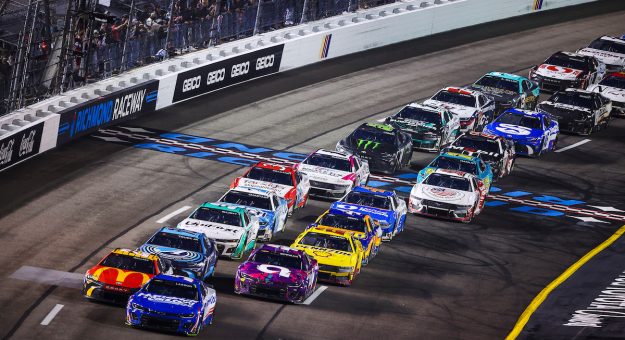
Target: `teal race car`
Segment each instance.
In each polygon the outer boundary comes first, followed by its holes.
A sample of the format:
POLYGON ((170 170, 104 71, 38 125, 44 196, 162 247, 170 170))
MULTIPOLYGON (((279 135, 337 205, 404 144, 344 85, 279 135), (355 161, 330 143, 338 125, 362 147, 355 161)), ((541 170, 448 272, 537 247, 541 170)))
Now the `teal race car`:
POLYGON ((453 152, 447 152, 439 155, 427 166, 418 173, 417 183, 420 183, 429 175, 439 169, 454 170, 475 175, 484 185, 488 194, 493 180, 493 173, 490 165, 482 160, 481 158, 453 152))
POLYGON ((495 116, 510 108, 535 109, 540 92, 540 88, 538 84, 525 77, 513 74, 498 72, 490 72, 482 77, 468 88, 480 91, 490 97, 495 101, 495 116))
POLYGON ((218 255, 237 259, 241 259, 244 253, 255 248, 257 242, 257 238, 259 227, 259 222, 257 217, 248 212, 246 208, 225 203, 209 203, 207 202, 198 207, 190 216, 178 224, 177 228, 202 233, 215 241, 218 255))

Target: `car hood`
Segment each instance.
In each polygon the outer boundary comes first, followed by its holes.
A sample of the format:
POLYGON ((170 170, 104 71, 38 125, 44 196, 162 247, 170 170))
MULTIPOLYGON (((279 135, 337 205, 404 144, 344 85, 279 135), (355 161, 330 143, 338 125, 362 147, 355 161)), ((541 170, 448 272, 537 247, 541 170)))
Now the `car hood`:
POLYGON ((372 218, 379 221, 384 221, 389 222, 392 220, 393 214, 392 210, 387 210, 379 209, 372 207, 353 204, 342 202, 336 202, 331 205, 331 209, 336 209, 346 211, 351 211, 363 213, 368 215, 372 218))
POLYGON ((347 180, 343 179, 353 174, 351 172, 341 171, 333 169, 310 165, 308 164, 300 164, 298 169, 308 175, 309 180, 318 181, 329 182, 334 183, 341 184, 347 180))
POLYGON ((185 314, 196 313, 200 306, 200 302, 188 299, 176 297, 153 294, 140 291, 133 295, 132 302, 154 311, 176 314, 185 314))
POLYGON ((292 186, 279 184, 257 180, 241 177, 238 182, 237 186, 242 186, 253 187, 263 189, 269 189, 273 190, 280 196, 284 198, 293 188, 292 186))
POLYGON ((429 99, 424 102, 423 105, 428 105, 445 108, 462 119, 470 119, 477 110, 477 109, 473 107, 455 104, 440 101, 429 99))
POLYGON ((508 124, 503 124, 498 122, 494 122, 488 125, 487 124, 487 129, 493 133, 501 136, 508 139, 525 139, 539 137, 543 136, 543 130, 533 129, 521 126, 508 124))
POLYGON ((203 262, 206 258, 203 254, 196 252, 185 250, 173 248, 150 244, 144 244, 138 249, 144 252, 156 254, 160 257, 174 262, 191 263, 198 263, 203 262))
POLYGON ((472 205, 475 201, 476 197, 475 193, 440 187, 423 184, 416 184, 411 195, 415 196, 418 198, 459 205, 472 205))
POLYGON ((352 253, 347 252, 324 248, 312 246, 297 244, 295 248, 305 251, 308 255, 313 257, 318 263, 323 265, 342 266, 352 266, 352 253))
POLYGON ((255 262, 245 262, 240 265, 238 271, 261 282, 270 283, 285 283, 287 284, 300 282, 305 279, 306 273, 299 269, 287 268, 285 267, 255 262))
POLYGON ((102 266, 97 266, 90 269, 86 274, 91 276, 95 279, 105 284, 128 288, 139 288, 150 280, 154 275, 134 271, 124 270, 117 268, 102 266))
POLYGON ((240 239, 245 230, 241 227, 232 226, 199 220, 190 218, 187 218, 180 222, 177 227, 183 229, 203 233, 209 238, 214 239, 240 239))
POLYGON ((547 64, 542 64, 536 69, 535 73, 542 76, 564 80, 575 80, 585 71, 576 69, 547 64))
POLYGON ((598 93, 611 100, 621 102, 625 102, 625 89, 600 85, 594 85, 590 87, 589 86, 588 90, 598 93), (601 92, 598 90, 601 88, 601 92))
POLYGON ((362 155, 378 155, 382 153, 387 153, 394 154, 397 152, 397 148, 392 144, 385 143, 381 143, 365 140, 359 140, 350 135, 345 139, 345 143, 348 148, 355 154, 362 155))
POLYGON ((623 66, 625 65, 625 54, 622 54, 606 51, 590 48, 585 48, 578 51, 579 54, 590 56, 593 56, 598 59, 602 62, 608 65, 612 65, 623 66))

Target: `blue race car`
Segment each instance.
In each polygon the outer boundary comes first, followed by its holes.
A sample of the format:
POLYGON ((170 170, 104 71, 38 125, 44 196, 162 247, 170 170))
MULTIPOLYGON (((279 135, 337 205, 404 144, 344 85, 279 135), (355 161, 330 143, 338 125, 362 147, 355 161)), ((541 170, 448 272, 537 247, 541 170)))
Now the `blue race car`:
POLYGON ((181 276, 159 274, 153 278, 138 291, 129 298, 126 310, 126 324, 132 326, 174 332, 189 335, 198 335, 203 327, 212 323, 216 301, 216 292, 199 280, 181 276))
POLYGON ((494 121, 484 128, 484 132, 487 133, 501 136, 514 142, 516 154, 534 157, 539 156, 545 152, 555 150, 557 143, 559 131, 559 124, 553 117, 546 113, 540 112, 535 112, 518 109, 509 109, 504 112, 494 121))
POLYGON ((287 200, 281 197, 272 190, 240 186, 226 192, 218 201, 234 206, 239 206, 245 208, 249 214, 257 217, 259 221, 259 227, 257 239, 263 241, 269 241, 275 233, 285 231, 286 223, 289 208, 287 200))
POLYGON ((139 247, 140 251, 157 255, 162 259, 169 262, 177 273, 184 273, 184 275, 202 280, 209 278, 214 272, 218 258, 218 254, 214 242, 203 234, 191 231, 167 227, 158 230, 146 243, 139 247))
POLYGON ((334 209, 359 212, 367 215, 379 222, 382 230, 382 240, 386 241, 390 241, 393 237, 404 229, 407 211, 407 207, 405 201, 399 198, 395 192, 382 190, 364 186, 357 186, 339 201, 332 204, 330 209, 334 209))
POLYGON ((418 172, 417 183, 421 183, 428 175, 434 172, 438 169, 455 170, 475 175, 484 185, 488 194, 493 180, 493 173, 490 165, 481 159, 481 158, 453 152, 446 152, 439 155, 427 166, 418 172))

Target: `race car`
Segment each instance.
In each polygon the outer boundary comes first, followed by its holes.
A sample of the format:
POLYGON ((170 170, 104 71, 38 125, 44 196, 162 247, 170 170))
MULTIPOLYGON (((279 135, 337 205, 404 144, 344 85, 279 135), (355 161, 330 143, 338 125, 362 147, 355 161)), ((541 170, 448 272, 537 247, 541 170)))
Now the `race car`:
POLYGON ((460 122, 457 116, 446 109, 441 107, 434 107, 413 103, 406 106, 395 114, 385 119, 385 123, 395 126, 411 135, 413 148, 428 151, 438 151, 445 145, 453 141, 459 132, 460 128, 460 122))
POLYGON ((362 213, 368 215, 379 223, 382 231, 382 240, 389 241, 396 235, 404 230, 406 219, 407 210, 405 201, 397 196, 396 192, 382 190, 364 186, 356 187, 338 202, 333 203, 330 209, 335 209, 362 213))
POLYGON ((444 153, 450 152, 464 154, 470 156, 478 157, 490 165, 493 175, 493 179, 496 180, 510 173, 513 169, 515 158, 515 151, 513 142, 500 136, 477 132, 468 132, 459 137, 448 147, 441 151, 444 153))
POLYGON ((345 153, 320 149, 310 154, 304 161, 295 166, 297 169, 308 176, 310 183, 310 196, 326 198, 339 198, 343 196, 355 186, 361 185, 367 183, 370 175, 368 161, 359 159, 360 157, 345 153))
POLYGON ((175 273, 182 273, 190 277, 205 280, 213 275, 217 263, 218 257, 217 251, 214 242, 203 234, 190 231, 180 230, 175 228, 165 227, 155 233, 147 242, 140 246, 138 250, 147 253, 156 254, 162 259, 168 261, 173 267, 175 273))
POLYGON ((509 109, 501 115, 484 129, 485 133, 501 136, 514 142, 516 154, 534 157, 539 156, 546 152, 555 150, 557 144, 559 131, 559 126, 557 121, 547 113, 516 109, 509 109))
POLYGON ((235 275, 234 290, 236 294, 250 295, 296 303, 302 303, 315 291, 319 269, 317 261, 301 250, 284 246, 267 244, 252 252, 247 261, 239 265, 235 275))
POLYGON ((475 175, 480 182, 482 182, 487 193, 489 192, 493 179, 493 173, 490 165, 480 158, 459 153, 452 152, 440 153, 428 166, 418 172, 417 183, 422 182, 429 174, 433 173, 438 169, 454 170, 469 173, 475 175))
POLYGON ((603 36, 596 39, 589 44, 589 46, 579 50, 576 52, 582 55, 593 56, 604 64, 605 64, 608 72, 616 72, 625 71, 625 39, 609 36, 603 36))
POLYGON ((460 121, 460 129, 462 133, 470 130, 479 130, 485 125, 493 119, 495 110, 495 101, 481 92, 469 89, 465 89, 456 87, 447 87, 442 89, 429 99, 422 104, 431 106, 442 107, 450 110, 453 114, 458 116, 460 121))
POLYGON ((172 273, 171 268, 156 255, 132 250, 128 249, 116 248, 86 272, 83 284, 83 293, 86 298, 101 301, 115 303, 126 303, 130 295, 138 291, 141 286, 146 283, 153 277, 161 272, 172 273))
POLYGON ((219 200, 219 202, 226 203, 232 206, 238 206, 243 207, 247 210, 249 214, 255 216, 259 222, 259 227, 257 239, 261 241, 267 241, 271 240, 274 234, 285 231, 288 212, 288 204, 286 200, 276 194, 274 190, 260 189, 252 187, 239 186, 226 192, 219 200))
POLYGON ((334 283, 347 286, 351 285, 360 272, 364 256, 364 252, 361 243, 353 236, 352 232, 333 230, 328 230, 315 228, 311 228, 302 232, 295 240, 291 247, 304 251, 318 262, 318 280, 334 283))
POLYGON ((539 110, 547 113, 557 119, 560 131, 576 133, 583 135, 590 135, 593 131, 597 131, 608 126, 612 105, 611 101, 598 93, 577 89, 568 89, 564 91, 557 92, 546 101, 539 103, 539 110))
POLYGON ((281 197, 287 200, 289 209, 287 213, 291 216, 295 210, 305 207, 308 199, 310 186, 309 180, 307 176, 291 167, 279 164, 266 162, 259 162, 248 170, 243 176, 235 178, 230 186, 231 190, 239 186, 254 187, 262 189, 269 189, 273 190, 281 197))
POLYGON ((207 202, 198 207, 189 217, 180 222, 177 226, 179 229, 202 233, 209 238, 214 240, 219 256, 225 256, 235 259, 240 259, 244 253, 255 248, 259 225, 257 217, 249 213, 245 208, 224 203, 209 203, 207 202))
POLYGON ((182 276, 159 274, 152 279, 129 299, 126 308, 126 324, 130 326, 189 335, 198 335, 204 327, 212 324, 217 298, 215 290, 209 287, 200 280, 182 276))
POLYGON ((536 107, 538 98, 540 93, 540 87, 535 83, 524 77, 508 73, 494 72, 490 72, 482 77, 468 88, 480 91, 494 99, 495 103, 495 113, 497 115, 509 108, 523 108, 532 110, 536 107))
POLYGON ((464 172, 451 170, 437 169, 426 177, 423 181, 414 185, 411 191, 409 201, 409 210, 411 213, 448 219, 469 223, 476 216, 482 211, 487 193, 487 190, 482 182, 475 175, 464 172))
POLYGON ((549 92, 554 92, 563 90, 567 88, 579 88, 584 89, 591 85, 596 83, 602 78, 605 73, 605 65, 593 57, 570 52, 564 52, 560 51, 552 55, 541 64, 531 68, 529 72, 530 79, 538 83, 542 91, 549 92))
POLYGON ((410 135, 388 124, 376 123, 363 123, 346 137, 338 142, 336 146, 337 151, 356 155, 367 161, 370 169, 373 172, 389 174, 394 174, 397 170, 409 165, 412 157, 412 140, 410 135))
POLYGON ((308 228, 316 227, 320 229, 327 228, 326 230, 337 229, 337 230, 352 231, 355 238, 360 241, 365 253, 363 260, 363 265, 367 264, 378 254, 381 243, 382 230, 379 223, 368 215, 354 211, 349 210, 331 209, 320 215, 314 223, 308 226, 308 228))
POLYGON ((614 116, 625 117, 625 72, 621 72, 617 73, 610 73, 599 83, 588 88, 589 91, 600 93, 603 96, 611 100, 612 104, 612 108, 611 115, 614 116))

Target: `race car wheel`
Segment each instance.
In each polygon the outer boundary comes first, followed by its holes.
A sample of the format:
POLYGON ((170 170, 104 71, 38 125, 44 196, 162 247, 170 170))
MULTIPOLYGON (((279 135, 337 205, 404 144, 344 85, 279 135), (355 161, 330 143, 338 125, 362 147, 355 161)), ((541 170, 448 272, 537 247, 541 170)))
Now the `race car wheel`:
POLYGON ((551 151, 555 151, 557 148, 558 141, 558 137, 557 136, 552 145, 551 151))
POLYGON ((287 216, 289 217, 293 215, 294 211, 294 208, 295 204, 294 202, 293 206, 289 207, 288 209, 287 216))

